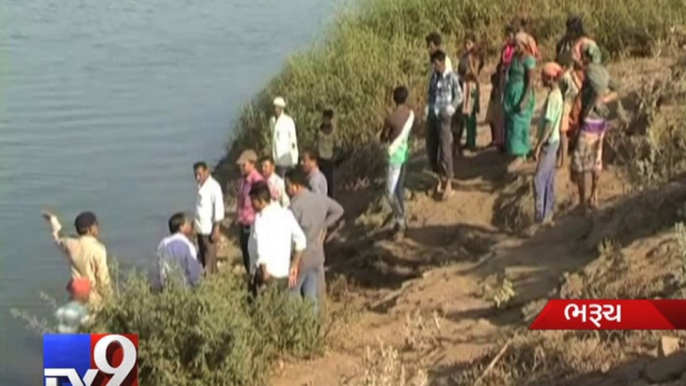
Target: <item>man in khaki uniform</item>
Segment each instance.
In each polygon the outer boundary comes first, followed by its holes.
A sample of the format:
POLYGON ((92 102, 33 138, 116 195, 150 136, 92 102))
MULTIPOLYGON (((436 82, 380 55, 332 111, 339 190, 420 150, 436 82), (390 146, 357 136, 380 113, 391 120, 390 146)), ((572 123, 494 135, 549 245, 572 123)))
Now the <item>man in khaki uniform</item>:
POLYGON ((56 244, 65 254, 69 260, 71 267, 71 279, 87 278, 91 284, 90 304, 98 304, 103 297, 110 292, 110 278, 107 263, 107 256, 105 246, 97 239, 99 234, 99 226, 96 216, 91 212, 83 212, 77 216, 74 223, 77 233, 77 237, 66 237, 61 234, 62 226, 55 215, 46 211, 42 215, 51 225, 53 238, 56 244))

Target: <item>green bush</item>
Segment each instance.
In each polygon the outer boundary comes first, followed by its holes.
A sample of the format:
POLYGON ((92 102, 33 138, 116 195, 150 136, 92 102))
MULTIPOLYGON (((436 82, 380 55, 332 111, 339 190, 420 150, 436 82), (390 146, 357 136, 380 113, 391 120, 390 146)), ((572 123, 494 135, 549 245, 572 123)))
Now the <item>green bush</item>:
POLYGON ((89 328, 89 332, 112 333, 137 333, 139 337, 139 370, 140 384, 146 386, 163 385, 196 386, 204 385, 259 386, 266 384, 276 359, 285 356, 300 358, 319 353, 324 349, 324 337, 320 323, 314 316, 309 304, 269 290, 254 304, 248 303, 245 282, 233 274, 221 274, 204 281, 198 288, 192 290, 173 283, 162 293, 153 293, 146 278, 133 272, 125 279, 113 301, 105 304, 89 328))
POLYGON ((470 30, 476 33, 489 59, 493 61, 502 39, 504 27, 512 21, 513 15, 526 15, 530 29, 541 45, 544 56, 551 56, 551 49, 564 30, 564 23, 570 11, 585 15, 586 26, 607 57, 656 54, 669 42, 675 42, 677 28, 686 20, 686 6, 682 0, 661 0, 658 7, 654 0, 524 0, 520 1, 498 0, 491 1, 473 0, 364 0, 360 4, 343 10, 332 25, 323 41, 309 51, 292 57, 282 70, 252 102, 247 105, 238 120, 229 152, 229 160, 247 147, 266 152, 269 144, 268 119, 272 112, 271 100, 277 95, 283 95, 289 103, 288 112, 295 118, 301 147, 313 146, 321 109, 332 106, 336 111, 342 150, 347 159, 356 162, 344 164, 339 175, 343 182, 350 182, 361 177, 373 176, 381 170, 383 158, 371 139, 381 127, 387 110, 391 105, 391 92, 396 85, 405 84, 411 89, 411 101, 418 116, 422 116, 427 84, 428 61, 424 38, 431 31, 441 31, 448 52, 455 60, 465 31, 470 30))

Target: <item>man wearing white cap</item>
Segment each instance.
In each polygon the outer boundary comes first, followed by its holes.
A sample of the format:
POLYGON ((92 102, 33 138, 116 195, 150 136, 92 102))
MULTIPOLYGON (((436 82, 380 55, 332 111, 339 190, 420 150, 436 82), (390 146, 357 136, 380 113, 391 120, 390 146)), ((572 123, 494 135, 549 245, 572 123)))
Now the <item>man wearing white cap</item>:
POLYGON ((270 119, 270 126, 272 137, 272 155, 275 162, 277 174, 283 177, 286 170, 295 166, 298 161, 298 153, 297 138, 295 124, 292 118, 283 112, 286 105, 285 100, 281 97, 276 97, 274 101, 275 116, 270 119))

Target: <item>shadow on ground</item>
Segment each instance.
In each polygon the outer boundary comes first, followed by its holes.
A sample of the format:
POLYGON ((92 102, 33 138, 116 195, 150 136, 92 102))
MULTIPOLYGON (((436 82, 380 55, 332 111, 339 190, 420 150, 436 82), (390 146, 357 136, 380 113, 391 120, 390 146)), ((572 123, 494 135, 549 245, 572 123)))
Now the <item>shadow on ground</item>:
MULTIPOLYGON (((557 363, 565 368, 556 367, 555 374, 551 373, 548 377, 540 377, 536 379, 530 379, 521 386, 623 386, 630 385, 641 379, 641 370, 654 359, 648 356, 639 356, 605 372, 597 371, 579 375, 575 375, 578 371, 568 363, 557 363), (559 374, 575 374, 558 377, 559 374)), ((460 381, 460 374, 464 373, 473 368, 473 364, 467 363, 454 364, 456 365, 438 366, 429 373, 429 386, 448 386, 467 385, 464 381, 460 381)), ((490 386, 497 384, 495 373, 503 374, 504 373, 515 374, 520 373, 518 379, 526 379, 525 369, 502 368, 497 363, 492 370, 484 376, 481 385, 490 386)))

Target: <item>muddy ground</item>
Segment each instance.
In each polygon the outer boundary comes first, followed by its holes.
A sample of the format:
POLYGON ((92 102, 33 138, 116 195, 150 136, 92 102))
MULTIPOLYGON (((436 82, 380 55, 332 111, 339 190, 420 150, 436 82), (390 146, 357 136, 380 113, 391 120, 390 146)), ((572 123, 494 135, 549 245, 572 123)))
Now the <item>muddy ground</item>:
MULTIPOLYGON (((609 164, 602 178, 600 207, 590 215, 574 211, 577 198, 566 167, 557 174, 557 206, 555 224, 527 238, 518 232, 531 221, 533 210, 531 179, 535 166, 532 162, 517 170, 508 170, 508 160, 493 149, 484 147, 491 141, 488 126, 479 125, 478 145, 483 149, 455 160, 455 194, 446 202, 437 202, 428 193, 434 180, 426 169, 426 159, 420 153, 410 160, 407 184, 407 206, 408 230, 404 241, 392 241, 385 225, 387 212, 377 209, 383 186, 377 181, 351 191, 342 191, 337 198, 346 209, 345 227, 327 244, 327 275, 331 296, 356 311, 332 340, 331 346, 325 356, 307 362, 292 362, 275 375, 273 384, 286 386, 333 385, 365 377, 363 361, 367 351, 383 344, 399 349, 399 361, 411 369, 425 369, 429 385, 459 385, 471 382, 465 374, 479 372, 509 338, 516 336, 507 353, 483 380, 483 385, 566 385, 647 385, 646 366, 656 360, 659 337, 648 334, 622 337, 623 346, 604 336, 569 337, 563 333, 536 333, 523 330, 549 297, 667 297, 674 272, 681 268, 673 228, 686 198, 686 181, 677 180, 653 190, 637 191, 623 179, 621 167, 609 164), (537 367, 516 361, 542 357, 535 347, 550 355, 537 367), (514 296, 504 296, 501 307, 495 307, 494 300, 510 282, 514 296), (532 379, 512 373, 521 365, 521 371, 529 371, 532 379)), ((609 67, 614 76, 621 78, 627 89, 637 88, 648 80, 666 75, 668 61, 634 60, 609 67)), ((233 239, 229 237, 222 250, 228 261, 238 256, 233 239)), ((686 385, 686 379, 674 374, 672 385, 686 385)), ((542 104, 543 90, 537 90, 538 108, 542 104)), ((483 91, 483 107, 490 90, 483 91)))

